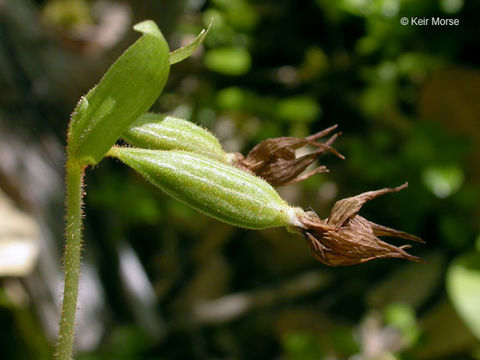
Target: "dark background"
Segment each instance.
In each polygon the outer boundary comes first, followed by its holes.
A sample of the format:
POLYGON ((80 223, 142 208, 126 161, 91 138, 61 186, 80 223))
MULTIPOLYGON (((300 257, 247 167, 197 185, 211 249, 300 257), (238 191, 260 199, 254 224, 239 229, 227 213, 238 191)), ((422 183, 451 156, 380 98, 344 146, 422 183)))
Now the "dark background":
POLYGON ((428 244, 415 246, 409 251, 428 260, 427 266, 389 259, 346 268, 329 268, 314 260, 302 238, 280 229, 249 231, 225 225, 200 214, 154 189, 128 168, 107 159, 86 173, 85 240, 77 329, 78 359, 480 359, 480 185, 480 141, 479 2, 464 0, 420 1, 408 0, 342 1, 248 0, 130 1, 118 2, 75 0, 28 1, 0 1, 0 358, 5 359, 48 359, 53 350, 59 313, 63 235, 63 150, 68 118, 78 99, 94 85, 117 56, 139 36, 130 29, 134 23, 149 18, 155 20, 174 49, 189 42, 214 17, 214 23, 204 45, 189 59, 172 67, 168 84, 152 110, 173 114, 208 128, 219 137, 226 150, 246 152, 264 138, 279 136, 305 136, 337 123, 343 134, 335 145, 346 157, 345 162, 330 155, 320 159, 331 171, 279 191, 291 204, 314 209, 324 218, 336 199, 409 181, 409 189, 374 200, 361 211, 369 220, 421 236, 428 244), (460 26, 401 26, 400 17, 456 18, 460 26))

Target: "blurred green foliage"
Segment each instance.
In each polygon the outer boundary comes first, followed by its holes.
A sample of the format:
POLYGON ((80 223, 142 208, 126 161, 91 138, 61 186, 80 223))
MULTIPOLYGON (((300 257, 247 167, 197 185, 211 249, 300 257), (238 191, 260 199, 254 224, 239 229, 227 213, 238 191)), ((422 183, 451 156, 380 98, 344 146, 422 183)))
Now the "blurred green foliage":
MULTIPOLYGON (((165 91, 153 110, 182 117, 213 130, 228 150, 246 152, 259 141, 273 136, 305 136, 337 123, 343 134, 335 145, 347 158, 343 162, 331 156, 321 159, 331 170, 281 192, 292 204, 312 208, 325 217, 335 199, 409 181, 409 189, 374 200, 361 213, 372 221, 421 236, 428 243, 410 250, 428 260, 427 266, 385 259, 350 268, 327 268, 313 260, 301 238, 275 230, 256 232, 235 229, 206 218, 145 184, 133 173, 111 161, 103 161, 94 172, 87 174, 86 227, 87 231, 86 252, 92 252, 106 290, 110 321, 98 349, 79 355, 79 359, 379 359, 479 359, 480 287, 478 264, 480 237, 480 125, 479 110, 480 82, 478 46, 480 3, 460 0, 421 1, 407 0, 342 1, 246 0, 185 1, 170 35, 171 48, 187 42, 214 19, 203 49, 181 64, 174 65, 165 91), (143 333, 131 310, 126 310, 125 289, 114 281, 119 265, 110 259, 116 247, 125 241, 135 249, 158 297, 156 310, 165 317, 166 332, 158 338, 143 333), (218 322, 196 312, 200 304, 233 295, 238 297, 226 298, 235 309, 238 299, 247 299, 239 314, 218 322), (286 282, 310 270, 330 276, 334 280, 309 292, 286 298, 286 282), (460 27, 401 26, 400 17, 458 17, 460 27), (253 295, 265 288, 281 290, 262 293, 261 301, 253 295)), ((36 1, 50 27, 72 29, 77 22, 90 23, 83 6, 93 8, 95 1, 82 1, 75 16, 53 1, 36 1)), ((70 103, 57 106, 65 118, 84 89, 77 90, 70 103)), ((3 328, 18 329, 11 311, 8 319, 0 318, 3 328)), ((25 350, 19 347, 9 352, 13 358, 25 358, 25 350)), ((147 14, 161 25, 161 11, 147 14)), ((133 13, 143 15, 134 1, 130 3, 133 13)), ((154 2, 144 0, 139 2, 146 6, 154 2)))
POLYGON ((251 66, 251 61, 250 54, 244 48, 222 47, 220 48, 216 48, 209 51, 205 54, 205 66, 211 70, 222 74, 231 75, 242 75, 248 72, 251 66))

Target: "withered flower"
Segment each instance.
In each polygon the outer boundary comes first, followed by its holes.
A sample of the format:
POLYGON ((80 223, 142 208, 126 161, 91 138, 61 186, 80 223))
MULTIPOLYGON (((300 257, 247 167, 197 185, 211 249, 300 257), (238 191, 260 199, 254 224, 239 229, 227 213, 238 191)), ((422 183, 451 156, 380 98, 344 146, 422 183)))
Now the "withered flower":
POLYGON ((386 188, 375 191, 366 192, 356 196, 343 199, 336 202, 329 217, 323 221, 313 212, 307 212, 300 221, 305 228, 297 228, 305 237, 316 259, 327 265, 334 266, 344 266, 362 263, 378 258, 400 258, 418 262, 424 262, 421 258, 409 254, 403 250, 412 247, 408 245, 397 247, 380 240, 377 236, 391 236, 423 243, 425 242, 416 236, 380 225, 374 223, 357 214, 363 205, 368 201, 387 193, 397 192, 407 187, 407 183, 394 188, 386 188))
POLYGON ((293 184, 306 179, 317 173, 329 171, 325 166, 320 166, 304 174, 300 174, 321 155, 326 152, 331 152, 344 160, 344 156, 331 147, 331 145, 341 133, 334 134, 324 143, 317 142, 316 140, 329 134, 338 127, 335 125, 305 138, 285 137, 272 138, 262 141, 249 152, 246 158, 240 153, 233 154, 232 164, 241 169, 261 177, 273 186, 283 186, 293 184), (297 158, 295 151, 296 150, 307 145, 319 149, 311 153, 297 158))

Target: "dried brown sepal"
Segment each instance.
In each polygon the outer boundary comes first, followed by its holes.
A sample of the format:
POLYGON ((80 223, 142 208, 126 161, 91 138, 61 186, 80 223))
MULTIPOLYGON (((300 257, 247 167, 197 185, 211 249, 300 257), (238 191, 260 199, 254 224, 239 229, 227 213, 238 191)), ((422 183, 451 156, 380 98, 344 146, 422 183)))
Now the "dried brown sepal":
POLYGON ((314 212, 305 213, 304 218, 300 219, 305 228, 300 230, 307 240, 308 244, 316 259, 327 265, 334 266, 345 266, 358 264, 379 258, 399 258, 417 262, 424 262, 421 258, 408 254, 405 250, 411 245, 405 245, 397 247, 380 240, 377 236, 390 236, 424 243, 422 239, 413 235, 370 222, 357 213, 366 202, 381 195, 392 192, 397 192, 407 187, 407 183, 395 188, 388 188, 368 192, 336 202, 329 217, 325 220, 320 219, 314 212))
POLYGON ((233 165, 245 171, 261 177, 273 186, 283 186, 295 183, 304 180, 317 173, 328 171, 325 166, 320 166, 315 169, 304 174, 300 174, 322 154, 329 151, 344 160, 344 156, 330 146, 341 133, 334 134, 324 143, 317 142, 316 140, 329 134, 338 127, 335 125, 331 127, 305 138, 285 137, 272 138, 263 141, 254 147, 248 154, 246 158, 237 152, 233 161, 233 165), (306 145, 310 145, 319 149, 311 153, 297 158, 294 151, 306 145))

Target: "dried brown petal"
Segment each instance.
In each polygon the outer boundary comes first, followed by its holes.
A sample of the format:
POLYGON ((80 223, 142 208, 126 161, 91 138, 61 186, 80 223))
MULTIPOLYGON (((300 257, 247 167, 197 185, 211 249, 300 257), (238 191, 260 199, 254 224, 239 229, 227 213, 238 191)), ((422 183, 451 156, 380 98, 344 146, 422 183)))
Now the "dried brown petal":
POLYGON ((334 225, 338 226, 342 226, 344 222, 354 215, 359 212, 362 206, 367 202, 375 198, 388 193, 396 192, 400 191, 405 188, 408 187, 408 183, 405 183, 400 186, 393 188, 384 188, 379 190, 366 192, 353 197, 342 199, 336 202, 333 207, 330 215, 328 219, 328 223, 334 225))
POLYGON ((400 258, 422 263, 423 260, 404 251, 409 245, 397 247, 380 240, 377 236, 392 236, 414 241, 423 242, 420 238, 410 234, 373 223, 357 214, 364 203, 376 197, 386 193, 399 191, 408 185, 405 184, 396 188, 386 188, 381 190, 364 193, 357 196, 340 200, 334 206, 329 219, 321 220, 314 212, 307 212, 301 221, 305 228, 300 230, 305 237, 316 259, 327 265, 336 266, 352 265, 366 262, 378 258, 400 258))
POLYGON ((322 154, 326 152, 330 152, 343 159, 344 157, 330 146, 341 133, 337 133, 333 135, 324 143, 314 141, 327 135, 337 128, 337 124, 331 127, 305 138, 283 137, 267 139, 254 147, 245 158, 240 154, 235 154, 233 164, 237 167, 261 177, 274 186, 282 186, 295 183, 303 180, 317 173, 329 171, 323 165, 303 175, 299 175, 322 154), (312 153, 296 158, 295 150, 307 145, 310 145, 319 149, 312 153))

